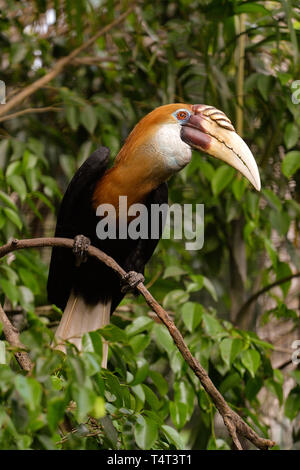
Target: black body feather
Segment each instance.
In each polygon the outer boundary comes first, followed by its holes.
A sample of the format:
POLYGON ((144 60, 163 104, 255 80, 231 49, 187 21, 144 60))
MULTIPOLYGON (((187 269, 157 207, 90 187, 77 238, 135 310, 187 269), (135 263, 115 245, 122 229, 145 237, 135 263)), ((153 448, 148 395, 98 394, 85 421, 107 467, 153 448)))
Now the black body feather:
MULTIPOLYGON (((112 257, 127 271, 144 272, 145 265, 153 254, 159 239, 152 239, 100 240, 96 234, 96 226, 100 219, 96 214, 92 206, 92 198, 96 184, 106 171, 109 158, 109 148, 101 147, 90 156, 78 170, 72 179, 63 198, 58 215, 55 236, 60 237, 73 238, 77 235, 84 235, 91 240, 91 244, 100 249, 112 257)), ((121 291, 120 281, 117 275, 109 268, 95 259, 89 258, 86 263, 82 263, 79 267, 75 267, 75 257, 70 249, 58 248, 53 248, 47 285, 49 301, 64 310, 72 288, 76 294, 80 294, 88 304, 96 304, 101 300, 112 298, 111 313, 117 307, 124 295, 121 291)), ((167 184, 163 183, 148 195, 146 203, 148 210, 150 227, 151 204, 162 204, 168 202, 168 191, 167 184)), ((159 234, 160 238, 163 229, 164 221, 161 219, 159 234)))

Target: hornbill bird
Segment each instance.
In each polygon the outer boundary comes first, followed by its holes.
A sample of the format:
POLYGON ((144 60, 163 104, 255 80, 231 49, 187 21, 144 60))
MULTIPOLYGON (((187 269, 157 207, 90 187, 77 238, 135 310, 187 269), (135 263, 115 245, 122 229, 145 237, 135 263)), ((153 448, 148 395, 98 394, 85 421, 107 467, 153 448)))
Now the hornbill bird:
MULTIPOLYGON (((115 259, 124 270, 132 275, 131 284, 133 288, 142 279, 145 265, 152 255, 158 242, 158 238, 138 239, 123 238, 99 239, 96 233, 96 226, 99 221, 96 212, 98 205, 111 204, 119 215, 119 196, 127 196, 128 207, 135 203, 144 203, 148 209, 153 204, 163 204, 168 202, 167 181, 171 175, 181 170, 190 162, 193 148, 222 160, 236 169, 249 180, 256 189, 260 191, 260 178, 256 162, 248 146, 235 131, 233 125, 225 114, 212 106, 200 104, 194 105, 176 103, 158 107, 148 114, 134 127, 117 156, 112 167, 108 169, 109 149, 102 146, 92 154, 76 172, 65 193, 59 211, 55 236, 60 237, 75 238, 74 250, 53 247, 47 288, 49 300, 64 311, 56 333, 59 348, 64 350, 63 341, 68 340, 81 349, 81 339, 84 333, 99 329, 108 324, 110 317, 124 296, 124 291, 117 276, 112 270, 93 258, 85 259, 85 250, 89 242, 115 259)), ((102 367, 106 367, 108 346, 104 343, 102 367)), ((163 228, 161 223, 160 236, 163 228)))

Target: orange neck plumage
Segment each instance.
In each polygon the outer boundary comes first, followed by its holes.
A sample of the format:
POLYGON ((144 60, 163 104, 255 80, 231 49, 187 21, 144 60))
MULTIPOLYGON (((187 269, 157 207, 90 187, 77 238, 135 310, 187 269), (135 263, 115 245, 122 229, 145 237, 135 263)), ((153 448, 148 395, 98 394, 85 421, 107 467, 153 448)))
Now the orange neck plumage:
POLYGON ((119 196, 127 196, 127 202, 129 206, 135 203, 142 202, 151 191, 161 183, 152 174, 151 168, 140 167, 132 167, 129 165, 117 164, 106 172, 96 186, 93 197, 93 205, 95 209, 101 204, 111 203, 118 212, 119 200, 119 196))
POLYGON ((138 202, 143 202, 146 196, 174 173, 187 163, 191 153, 188 146, 180 140, 180 130, 171 114, 182 105, 176 104, 166 105, 156 109, 147 115, 138 123, 130 134, 115 160, 114 166, 106 172, 96 186, 93 197, 93 207, 97 208, 100 204, 110 203, 118 212, 119 196, 127 196, 128 206, 138 202), (180 161, 181 155, 187 157, 187 161, 177 163, 176 156, 180 161))

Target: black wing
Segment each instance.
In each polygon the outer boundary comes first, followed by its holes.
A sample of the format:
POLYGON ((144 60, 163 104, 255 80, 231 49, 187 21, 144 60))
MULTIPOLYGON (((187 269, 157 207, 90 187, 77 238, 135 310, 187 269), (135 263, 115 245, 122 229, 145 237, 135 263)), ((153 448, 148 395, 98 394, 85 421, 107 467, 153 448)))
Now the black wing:
MULTIPOLYGON (((161 236, 165 225, 166 217, 166 212, 162 212, 158 222, 157 233, 158 234, 157 238, 139 239, 133 243, 122 265, 125 271, 135 271, 144 274, 145 266, 153 254, 161 236)), ((167 206, 168 202, 168 188, 167 183, 164 183, 150 193, 147 199, 146 204, 148 211, 148 228, 151 232, 151 227, 153 223, 151 219, 151 204, 159 205, 163 205, 167 206)), ((111 312, 113 312, 124 296, 121 292, 119 285, 113 294, 111 312)))
MULTIPOLYGON (((58 215, 55 236, 59 237, 74 238, 77 234, 82 234, 90 238, 92 241, 95 236, 95 212, 92 207, 92 196, 97 182, 103 175, 107 167, 110 152, 108 148, 104 147, 100 147, 89 157, 77 171, 71 181, 66 191, 61 204, 58 215)), ((47 288, 49 301, 62 308, 63 310, 69 297, 71 289, 73 285, 76 272, 73 253, 70 249, 58 248, 53 248, 52 253, 47 288)))
MULTIPOLYGON (((90 238, 92 244, 111 256, 127 271, 131 270, 143 273, 146 264, 152 255, 162 234, 164 223, 163 216, 160 220, 157 237, 152 239, 100 240, 96 237, 96 226, 99 221, 92 206, 92 197, 96 184, 103 175, 106 169, 109 156, 109 149, 101 148, 90 156, 74 176, 66 191, 59 211, 55 236, 60 237, 74 238, 77 234, 82 234, 90 238)), ((88 304, 95 304, 107 298, 112 298, 112 313, 124 296, 121 292, 120 281, 117 275, 108 267, 93 258, 89 258, 86 263, 82 263, 79 267, 75 267, 75 258, 71 250, 60 248, 53 248, 48 281, 48 293, 49 301, 64 309, 72 289, 83 297, 88 304)), ((168 204, 168 185, 164 183, 150 193, 146 202, 149 219, 147 227, 151 227, 151 204, 168 204)))

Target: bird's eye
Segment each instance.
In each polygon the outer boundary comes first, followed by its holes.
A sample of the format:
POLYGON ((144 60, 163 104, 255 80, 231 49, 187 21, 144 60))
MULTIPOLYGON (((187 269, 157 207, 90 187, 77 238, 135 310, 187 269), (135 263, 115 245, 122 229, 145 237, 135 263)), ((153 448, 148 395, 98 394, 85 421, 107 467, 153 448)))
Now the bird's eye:
POLYGON ((188 116, 188 112, 186 111, 178 111, 176 115, 177 119, 180 120, 185 120, 188 116))
POLYGON ((184 109, 178 109, 177 111, 173 113, 173 115, 177 120, 178 121, 182 124, 183 124, 188 120, 190 116, 190 112, 188 110, 184 109))

